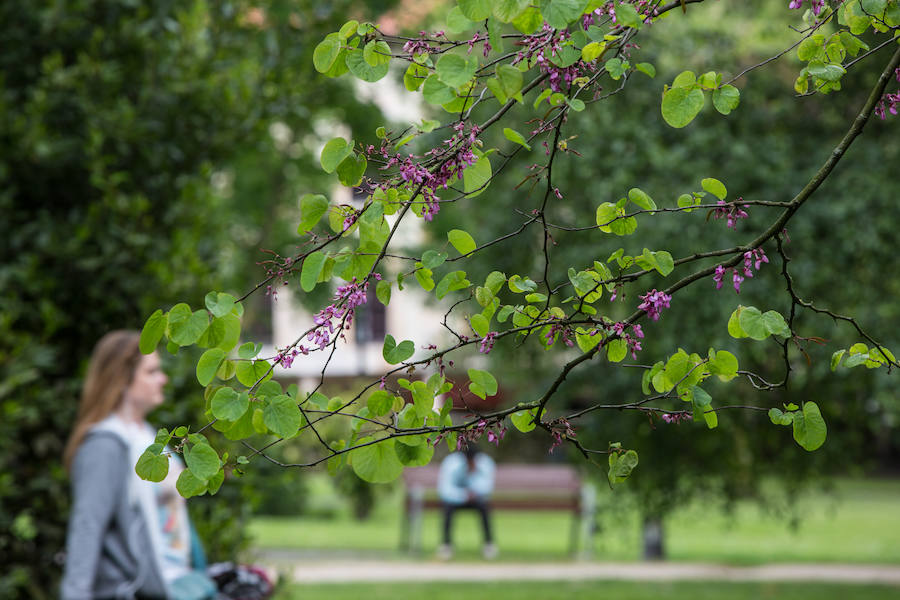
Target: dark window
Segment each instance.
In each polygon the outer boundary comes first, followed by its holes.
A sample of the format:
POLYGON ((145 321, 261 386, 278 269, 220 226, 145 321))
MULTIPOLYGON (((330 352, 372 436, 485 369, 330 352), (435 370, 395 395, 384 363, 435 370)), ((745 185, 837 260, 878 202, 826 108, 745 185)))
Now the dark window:
POLYGON ((386 313, 385 306, 377 300, 375 292, 375 286, 370 284, 367 294, 367 303, 356 308, 355 315, 356 342, 361 344, 371 342, 382 342, 386 333, 386 313))

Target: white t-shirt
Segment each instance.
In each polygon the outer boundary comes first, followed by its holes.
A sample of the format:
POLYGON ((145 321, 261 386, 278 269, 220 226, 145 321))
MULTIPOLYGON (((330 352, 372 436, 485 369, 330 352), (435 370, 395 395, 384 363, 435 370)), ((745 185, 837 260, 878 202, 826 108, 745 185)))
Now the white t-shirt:
MULTIPOLYGON (((162 482, 157 483, 140 480, 141 484, 151 486, 156 503, 155 515, 148 515, 148 527, 156 527, 159 534, 158 538, 161 542, 159 559, 163 577, 166 582, 171 582, 190 571, 190 553, 191 535, 185 499, 177 492, 176 483, 179 475, 185 469, 178 455, 170 454, 168 475, 162 482)), ((155 431, 146 423, 142 425, 126 423, 132 456, 139 455, 155 441, 155 431)))

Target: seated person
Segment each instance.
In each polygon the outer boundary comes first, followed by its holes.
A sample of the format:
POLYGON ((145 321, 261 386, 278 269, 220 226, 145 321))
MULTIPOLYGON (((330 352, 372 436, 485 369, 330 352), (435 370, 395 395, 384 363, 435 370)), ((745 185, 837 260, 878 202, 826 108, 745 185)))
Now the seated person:
POLYGON ((204 551, 188 517, 186 500, 177 492, 176 480, 185 467, 179 457, 171 456, 168 476, 158 484, 138 478, 134 466, 143 452, 155 439, 155 430, 144 418, 164 401, 164 387, 168 380, 157 353, 141 354, 138 331, 114 331, 101 338, 92 354, 84 383, 77 420, 63 456, 72 480, 73 499, 68 531, 66 559, 60 594, 62 600, 91 600, 99 598, 194 600, 262 599, 271 597, 272 585, 264 572, 254 567, 221 562, 207 569, 204 551))
POLYGON ((454 512, 459 509, 473 509, 479 511, 482 521, 484 538, 483 555, 486 559, 496 558, 498 551, 492 538, 489 509, 489 498, 494 486, 494 461, 487 455, 478 451, 474 446, 468 446, 464 451, 452 453, 441 463, 438 482, 438 494, 443 504, 444 517, 443 524, 443 542, 438 551, 439 557, 445 560, 452 556, 451 525, 454 512))

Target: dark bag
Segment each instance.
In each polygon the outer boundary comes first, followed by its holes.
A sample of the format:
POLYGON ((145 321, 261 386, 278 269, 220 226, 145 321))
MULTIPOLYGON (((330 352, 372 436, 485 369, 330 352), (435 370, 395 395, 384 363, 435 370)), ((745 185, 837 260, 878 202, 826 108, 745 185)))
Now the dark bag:
POLYGON ((217 584, 220 598, 230 600, 267 600, 273 595, 274 586, 264 570, 259 567, 251 565, 239 565, 229 562, 223 562, 211 565, 207 569, 207 574, 217 584))

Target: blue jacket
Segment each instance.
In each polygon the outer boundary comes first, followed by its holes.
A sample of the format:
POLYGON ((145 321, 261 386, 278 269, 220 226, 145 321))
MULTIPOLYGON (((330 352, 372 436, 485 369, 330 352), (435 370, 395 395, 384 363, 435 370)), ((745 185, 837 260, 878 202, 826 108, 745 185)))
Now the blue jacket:
POLYGON ((443 502, 451 504, 462 504, 468 501, 469 491, 479 499, 484 500, 493 492, 495 466, 494 461, 487 455, 479 452, 474 458, 475 468, 470 473, 465 453, 455 452, 446 457, 440 466, 438 482, 438 495, 443 502))

